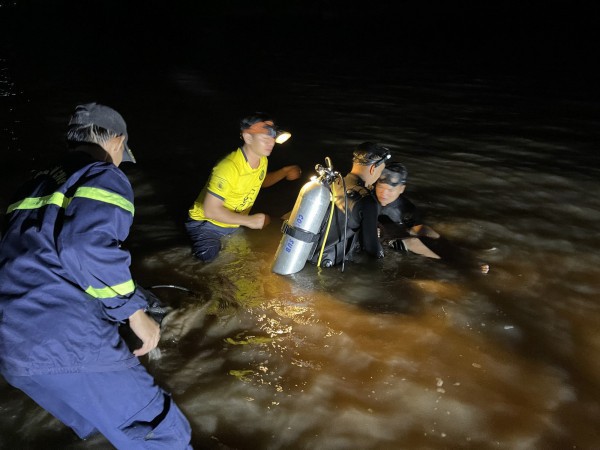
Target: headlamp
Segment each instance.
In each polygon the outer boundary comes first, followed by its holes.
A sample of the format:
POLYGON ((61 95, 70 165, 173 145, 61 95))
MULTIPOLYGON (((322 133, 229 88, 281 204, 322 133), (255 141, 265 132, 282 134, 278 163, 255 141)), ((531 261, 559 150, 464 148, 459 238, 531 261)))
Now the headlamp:
POLYGON ((373 165, 377 167, 384 163, 391 158, 391 151, 386 147, 369 142, 365 142, 357 147, 357 148, 353 153, 353 162, 362 165, 373 165))
POLYGON ((386 147, 385 151, 380 160, 379 160, 375 163, 375 167, 377 167, 384 163, 391 158, 391 154, 389 150, 386 147))
POLYGON ((241 131, 246 133, 255 134, 266 134, 275 139, 276 144, 281 144, 287 141, 291 137, 291 133, 280 129, 271 121, 267 121, 263 122, 258 122, 254 124, 250 127, 241 131))
POLYGON ((275 142, 278 144, 282 144, 288 140, 291 136, 291 133, 287 132, 288 131, 278 130, 275 138, 275 142))
POLYGON ((287 132, 288 131, 280 130, 277 126, 268 124, 263 127, 266 129, 269 136, 274 138, 277 144, 282 144, 288 140, 291 136, 291 133, 287 132))

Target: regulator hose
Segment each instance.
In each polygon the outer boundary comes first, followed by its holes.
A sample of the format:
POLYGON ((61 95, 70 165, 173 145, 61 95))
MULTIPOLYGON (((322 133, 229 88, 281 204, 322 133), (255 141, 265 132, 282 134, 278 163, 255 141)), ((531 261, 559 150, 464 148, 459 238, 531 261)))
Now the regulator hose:
POLYGON ((344 178, 340 176, 342 183, 344 195, 344 214, 345 218, 344 225, 344 239, 343 248, 342 267, 341 271, 344 272, 345 266, 345 260, 346 250, 347 238, 348 216, 347 192, 344 178))
POLYGON ((327 224, 326 230, 321 248, 319 256, 317 263, 317 267, 321 267, 321 262, 328 236, 332 219, 333 213, 335 206, 335 198, 332 191, 331 192, 331 203, 329 218, 327 224))
MULTIPOLYGON (((344 238, 342 263, 342 267, 341 271, 344 272, 345 264, 346 245, 347 237, 347 225, 348 221, 347 214, 347 197, 345 181, 343 177, 338 173, 336 173, 335 178, 339 178, 341 180, 344 194, 344 213, 345 215, 344 230, 343 234, 344 238)), ((331 224, 334 210, 335 206, 335 196, 332 187, 331 190, 331 203, 330 212, 324 237, 319 256, 317 263, 317 267, 321 267, 322 258, 330 229, 331 224)))

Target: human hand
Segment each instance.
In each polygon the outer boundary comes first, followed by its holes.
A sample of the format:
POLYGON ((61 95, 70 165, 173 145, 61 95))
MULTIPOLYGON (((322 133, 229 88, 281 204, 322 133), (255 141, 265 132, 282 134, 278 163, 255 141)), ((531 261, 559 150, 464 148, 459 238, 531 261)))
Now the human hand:
POLYGON ((293 166, 286 166, 282 169, 284 169, 286 173, 285 178, 288 180, 292 181, 297 179, 301 177, 302 172, 299 166, 295 165, 291 165, 293 166))
POLYGON ((422 232, 423 226, 421 225, 416 225, 412 227, 408 230, 408 231, 411 236, 419 236, 422 232))
POLYGON ((440 238, 440 235, 434 230, 430 227, 425 225, 415 225, 409 230, 409 234, 416 237, 428 237, 434 239, 440 238))
POLYGON ((440 238, 440 234, 436 232, 436 231, 429 227, 426 227, 424 235, 426 236, 434 239, 438 239, 440 238))
POLYGON ((262 213, 259 213, 248 216, 249 221, 246 227, 253 229, 262 229, 267 226, 270 222, 270 217, 267 215, 262 213))
POLYGON ((138 310, 129 317, 129 325, 131 329, 142 342, 142 347, 139 348, 133 351, 133 354, 138 357, 146 354, 156 347, 160 339, 160 327, 156 322, 141 309, 138 310))

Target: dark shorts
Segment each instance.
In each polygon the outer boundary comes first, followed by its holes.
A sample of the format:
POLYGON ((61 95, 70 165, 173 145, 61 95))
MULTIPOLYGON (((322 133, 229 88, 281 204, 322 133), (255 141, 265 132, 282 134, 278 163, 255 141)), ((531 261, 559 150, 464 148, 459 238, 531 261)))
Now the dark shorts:
POLYGON ((221 227, 206 221, 199 221, 189 218, 185 223, 185 227, 189 237, 192 241, 192 252, 195 257, 205 262, 209 262, 215 259, 221 249, 221 238, 237 231, 240 227, 230 228, 221 227))

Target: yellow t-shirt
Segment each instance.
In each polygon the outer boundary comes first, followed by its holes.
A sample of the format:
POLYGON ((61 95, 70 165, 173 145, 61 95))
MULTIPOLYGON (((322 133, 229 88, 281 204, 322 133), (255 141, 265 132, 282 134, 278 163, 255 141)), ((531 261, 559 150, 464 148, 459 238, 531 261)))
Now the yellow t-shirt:
POLYGON ((239 147, 216 164, 207 183, 200 193, 189 211, 189 216, 196 221, 206 220, 221 227, 234 228, 240 226, 235 224, 229 224, 206 218, 204 212, 203 203, 206 195, 213 195, 222 200, 226 208, 237 213, 248 215, 256 199, 267 172, 268 159, 261 156, 259 166, 255 169, 251 168, 243 151, 239 147))

